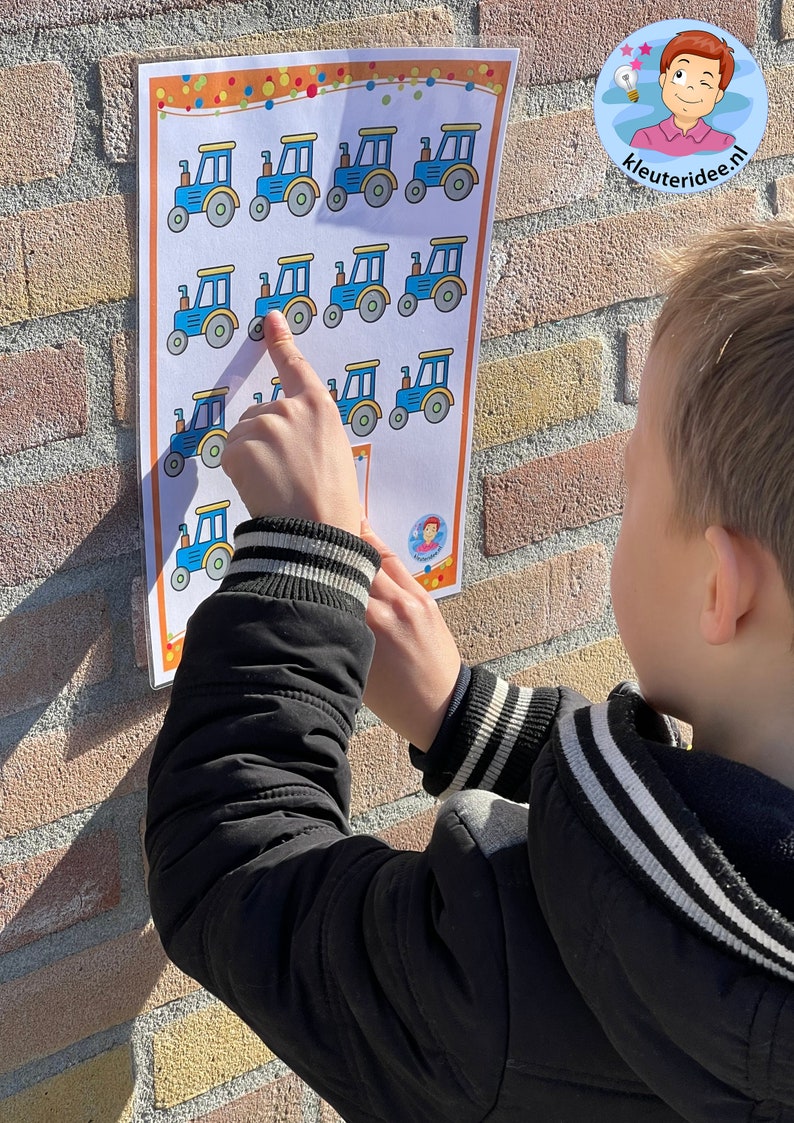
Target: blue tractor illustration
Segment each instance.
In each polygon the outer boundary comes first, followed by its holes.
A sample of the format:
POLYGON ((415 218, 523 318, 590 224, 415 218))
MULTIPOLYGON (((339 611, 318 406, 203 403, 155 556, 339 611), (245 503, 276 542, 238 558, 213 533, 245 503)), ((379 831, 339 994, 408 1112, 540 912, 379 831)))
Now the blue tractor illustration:
POLYGON ((213 468, 219 466, 228 435, 225 426, 225 398, 229 387, 220 387, 215 389, 197 392, 192 395, 195 404, 190 422, 186 425, 182 408, 174 410, 176 418, 175 430, 170 439, 170 448, 164 459, 164 470, 169 477, 176 477, 182 472, 187 458, 199 456, 206 467, 213 468))
POLYGON ((277 310, 283 313, 294 335, 302 334, 310 325, 317 312, 317 307, 310 295, 310 263, 315 255, 311 253, 277 258, 280 270, 275 289, 272 294, 267 271, 260 274, 261 283, 260 294, 255 303, 254 316, 248 325, 248 336, 255 341, 261 341, 264 333, 264 318, 270 311, 277 310))
POLYGON ((423 413, 428 422, 435 424, 444 420, 455 400, 448 387, 449 357, 454 353, 452 348, 419 352, 420 365, 415 380, 411 385, 410 366, 402 367, 402 384, 396 395, 396 404, 389 417, 389 424, 395 431, 405 427, 410 413, 423 413))
POLYGON ((336 281, 330 291, 330 302, 323 315, 323 323, 331 329, 341 323, 345 311, 358 309, 361 319, 369 323, 377 321, 382 315, 390 301, 390 296, 383 283, 385 254, 389 248, 387 244, 354 247, 353 252, 355 258, 349 281, 345 278, 343 261, 336 262, 336 281))
POLYGON ((174 204, 167 217, 168 228, 173 232, 180 232, 187 227, 190 215, 204 212, 212 226, 220 228, 226 226, 234 216, 236 208, 240 206, 239 197, 231 185, 232 151, 237 145, 234 141, 201 144, 198 148, 201 158, 195 178, 191 184, 188 160, 180 161, 181 174, 180 183, 174 194, 174 204))
POLYGON ((193 542, 189 537, 187 523, 180 524, 180 545, 176 552, 176 566, 171 575, 170 583, 174 590, 181 591, 188 586, 191 574, 203 569, 213 581, 221 581, 228 570, 232 554, 232 548, 227 540, 227 511, 231 501, 225 500, 196 507, 194 512, 198 517, 193 542))
POLYGON ((359 437, 367 436, 374 431, 378 421, 382 416, 381 408, 375 399, 375 373, 380 361, 376 359, 346 365, 347 376, 343 393, 339 398, 335 379, 328 379, 329 391, 336 404, 343 424, 349 424, 354 434, 359 437))
POLYGON ((272 204, 286 201, 288 209, 297 217, 303 217, 311 211, 320 193, 319 187, 313 176, 313 146, 317 136, 316 132, 281 136, 282 150, 277 170, 274 174, 270 150, 262 151, 263 164, 262 173, 257 179, 256 194, 249 207, 249 215, 256 221, 262 221, 267 218, 272 204))
POLYGON ((412 203, 419 203, 424 197, 428 187, 442 186, 448 200, 457 201, 465 199, 479 180, 472 162, 476 135, 481 126, 476 124, 445 124, 441 126, 442 138, 434 159, 432 155, 429 137, 422 137, 420 159, 414 164, 414 177, 405 188, 405 198, 412 203))
POLYGON ((462 248, 467 239, 465 235, 451 237, 429 239, 432 251, 427 267, 422 269, 420 252, 412 252, 412 269, 406 280, 404 293, 398 301, 398 312, 405 317, 412 315, 420 300, 432 299, 437 309, 442 312, 449 312, 455 309, 467 292, 466 286, 460 275, 462 262, 462 248))
POLYGON ((369 206, 378 208, 386 204, 397 187, 397 180, 391 169, 392 142, 397 126, 359 128, 360 143, 355 160, 351 165, 348 143, 344 142, 339 145, 341 151, 339 165, 334 172, 334 184, 325 199, 330 210, 339 211, 344 208, 349 194, 361 193, 369 206))
POLYGON ((168 335, 167 348, 172 355, 182 354, 186 349, 190 337, 204 335, 209 345, 217 349, 228 344, 239 325, 238 319, 230 307, 231 291, 231 275, 234 270, 234 264, 197 270, 200 282, 193 305, 189 304, 188 289, 186 285, 179 286, 180 300, 179 310, 174 314, 174 330, 168 335))

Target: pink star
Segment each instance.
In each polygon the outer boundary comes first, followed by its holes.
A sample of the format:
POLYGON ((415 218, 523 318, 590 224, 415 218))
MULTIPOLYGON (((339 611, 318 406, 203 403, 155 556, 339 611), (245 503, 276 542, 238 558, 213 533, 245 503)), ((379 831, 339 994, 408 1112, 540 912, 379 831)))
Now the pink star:
POLYGON ((642 68, 642 62, 638 59, 633 59, 631 65, 632 69, 638 71, 642 68))
POLYGON ((624 56, 630 56, 633 49, 630 45, 627 44, 622 46, 621 51, 624 56))
POLYGON ((651 46, 645 43, 640 46, 639 50, 641 55, 651 55, 651 46))

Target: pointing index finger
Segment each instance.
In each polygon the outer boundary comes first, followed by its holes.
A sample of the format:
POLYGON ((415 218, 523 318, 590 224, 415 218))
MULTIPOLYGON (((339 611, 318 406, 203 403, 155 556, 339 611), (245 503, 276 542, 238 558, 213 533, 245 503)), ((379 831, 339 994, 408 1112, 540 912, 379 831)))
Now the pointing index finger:
POLYGON ((290 397, 322 385, 318 375, 296 346, 292 333, 283 314, 274 310, 266 316, 264 323, 264 332, 266 345, 282 385, 285 396, 290 397))

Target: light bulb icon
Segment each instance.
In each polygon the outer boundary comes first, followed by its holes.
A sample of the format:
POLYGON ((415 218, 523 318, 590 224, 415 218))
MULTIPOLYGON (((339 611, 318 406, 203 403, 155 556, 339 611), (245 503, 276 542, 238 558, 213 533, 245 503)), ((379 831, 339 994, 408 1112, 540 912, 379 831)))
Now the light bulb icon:
POLYGON ((628 64, 623 64, 616 69, 614 73, 614 80, 617 86, 625 91, 630 101, 635 102, 639 99, 639 94, 637 90, 638 78, 638 71, 628 64))

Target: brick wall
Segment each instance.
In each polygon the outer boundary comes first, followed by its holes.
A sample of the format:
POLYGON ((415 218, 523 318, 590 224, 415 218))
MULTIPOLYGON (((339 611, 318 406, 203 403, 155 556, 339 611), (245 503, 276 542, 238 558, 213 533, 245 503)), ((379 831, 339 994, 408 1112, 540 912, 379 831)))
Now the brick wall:
MULTIPOLYGON (((621 450, 633 420, 640 374, 658 301, 654 252, 697 231, 742 218, 794 213, 794 2, 783 0, 779 15, 745 0, 692 0, 686 15, 718 23, 748 44, 765 71, 770 95, 769 126, 756 158, 737 177, 713 192, 675 201, 632 184, 608 162, 596 136, 590 107, 597 70, 621 37, 645 23, 679 13, 661 0, 643 0, 629 10, 612 0, 585 2, 458 0, 430 8, 418 0, 334 0, 283 6, 264 27, 261 3, 196 0, 8 0, 0 6, 0 678, 0 1123, 175 1123, 191 1119, 214 1123, 338 1123, 338 1118, 231 1015, 167 962, 148 918, 141 845, 146 762, 168 695, 149 691, 143 642, 134 442, 135 266, 135 59, 377 44, 518 45, 523 49, 498 202, 476 413, 464 592, 443 605, 464 654, 522 683, 562 680, 595 697, 630 671, 608 603, 608 567, 622 501, 621 450)), ((399 740, 364 713, 353 744, 355 824, 401 847, 422 847, 434 817, 399 740)))

